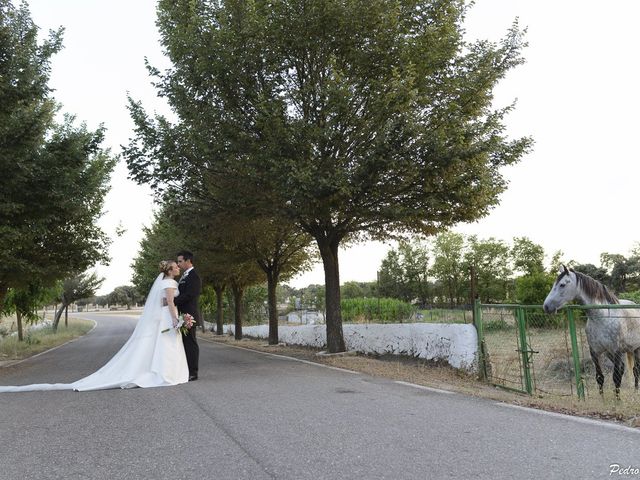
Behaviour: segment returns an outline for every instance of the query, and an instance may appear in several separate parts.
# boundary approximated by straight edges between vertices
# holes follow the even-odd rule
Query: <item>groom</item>
[[[174,302],[180,314],[188,313],[194,317],[196,323],[183,338],[183,342],[189,370],[189,381],[193,381],[198,379],[198,369],[199,347],[196,338],[196,325],[202,325],[200,313],[198,306],[198,298],[201,292],[201,280],[193,266],[193,255],[190,251],[184,250],[177,253],[177,264],[183,273],[178,285],[179,295],[175,297]]]

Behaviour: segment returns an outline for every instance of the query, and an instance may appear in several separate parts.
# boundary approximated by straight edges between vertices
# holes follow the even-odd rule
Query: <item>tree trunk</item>
[[[216,293],[217,308],[216,319],[216,335],[223,335],[223,297],[224,285],[213,286]]]
[[[69,306],[67,304],[67,307],[65,309],[65,328],[68,328],[68,310]]]
[[[3,284],[0,284],[0,305],[4,305],[4,301],[8,292],[8,287]]]
[[[54,333],[57,332],[58,325],[63,312],[64,312],[67,306],[65,303],[62,303],[60,307],[56,312],[54,316],[53,324],[52,325],[52,329]]]
[[[278,280],[278,274],[271,270],[267,275],[269,323],[269,336],[268,345],[276,345],[279,343],[278,324],[277,302],[276,295],[276,291]]]
[[[244,287],[233,285],[232,289],[234,298],[234,316],[235,332],[234,337],[237,341],[242,339],[242,325],[243,307],[243,303]]]
[[[346,351],[342,327],[341,306],[338,253],[339,241],[322,238],[316,238],[322,259],[325,274],[326,306],[326,325],[327,349],[329,353],[336,353]]]
[[[23,329],[22,319],[22,315],[20,311],[16,311],[17,327],[18,334],[18,338],[19,342],[24,340]]]

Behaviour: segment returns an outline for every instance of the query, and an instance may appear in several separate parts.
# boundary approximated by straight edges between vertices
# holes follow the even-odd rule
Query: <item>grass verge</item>
[[[443,364],[430,362],[420,359],[390,355],[379,357],[361,354],[348,356],[318,356],[319,349],[290,345],[269,346],[265,339],[257,339],[245,338],[239,341],[228,335],[219,336],[209,332],[199,333],[199,338],[260,351],[294,357],[322,364],[356,371],[370,375],[451,391],[467,395],[490,399],[501,402],[559,413],[595,418],[612,421],[632,427],[640,427],[640,394],[633,392],[622,392],[622,398],[619,402],[614,399],[612,392],[605,392],[604,399],[597,395],[580,402],[576,397],[556,396],[536,397],[503,390],[478,380],[474,375],[470,375]]]
[[[17,335],[10,335],[0,339],[0,364],[7,361],[14,361],[24,359],[63,344],[69,341],[85,334],[93,328],[95,322],[74,318],[70,318],[68,328],[63,324],[59,325],[58,330],[55,334],[50,327],[25,329],[23,341],[18,341]]]

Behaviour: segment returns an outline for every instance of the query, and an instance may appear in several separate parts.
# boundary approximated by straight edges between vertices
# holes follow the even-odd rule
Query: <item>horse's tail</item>
[[[627,356],[627,364],[628,368],[629,376],[632,380],[633,383],[634,381],[634,376],[633,371],[635,363],[634,354],[634,352],[626,352]]]

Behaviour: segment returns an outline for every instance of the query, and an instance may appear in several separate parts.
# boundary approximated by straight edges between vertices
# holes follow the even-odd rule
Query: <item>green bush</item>
[[[620,299],[624,299],[632,301],[635,303],[640,304],[640,290],[635,290],[637,291],[624,292],[619,294],[618,296]]]
[[[543,272],[533,274],[520,277],[515,279],[515,298],[517,303],[528,305],[541,305],[545,299],[552,287],[555,279],[553,275],[550,275]]]
[[[499,331],[513,329],[514,327],[513,325],[509,325],[504,319],[500,318],[501,319],[490,320],[483,323],[483,330],[487,332],[492,331]]]
[[[411,320],[416,311],[414,306],[406,302],[400,300],[388,298],[357,298],[353,299],[342,299],[341,304],[343,322],[352,323],[372,322],[389,323],[400,323]]]

